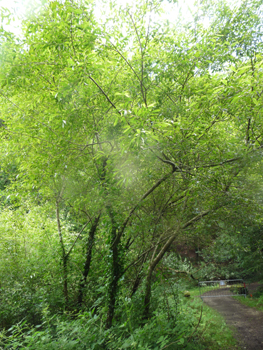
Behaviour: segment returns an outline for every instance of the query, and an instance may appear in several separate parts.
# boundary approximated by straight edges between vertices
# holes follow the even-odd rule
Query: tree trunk
[[[145,290],[144,305],[144,314],[143,318],[148,319],[150,315],[150,311],[151,289],[151,284],[152,274],[155,268],[160,261],[163,257],[165,253],[169,248],[172,243],[175,239],[180,230],[183,230],[190,226],[201,219],[202,218],[210,213],[209,209],[197,215],[184,224],[182,227],[178,227],[175,232],[167,241],[158,254],[155,258],[153,256],[153,258],[148,269],[148,273],[147,273]]]
[[[142,280],[143,274],[143,268],[144,264],[146,261],[149,254],[148,252],[143,258],[143,260],[141,266],[134,282],[131,294],[131,297],[135,294]]]
[[[136,293],[141,282],[142,278],[141,274],[139,274],[137,275],[132,288],[131,297]]]
[[[67,310],[69,305],[68,287],[68,269],[67,260],[67,256],[63,256],[63,290],[65,306],[65,310]]]
[[[119,253],[118,249],[118,245],[114,245],[112,251],[112,265],[111,278],[109,288],[108,312],[107,316],[106,325],[106,329],[107,329],[111,328],[114,315],[115,308],[117,295],[118,287],[118,283],[120,274]]]
[[[151,291],[151,285],[152,275],[155,268],[160,261],[163,257],[165,253],[169,248],[170,246],[177,236],[179,229],[177,229],[175,234],[170,237],[165,244],[161,250],[158,254],[151,262],[147,272],[145,289],[144,304],[144,312],[143,319],[148,319],[150,315],[150,311]]]
[[[88,242],[87,243],[86,258],[85,262],[82,276],[79,287],[78,296],[78,307],[81,308],[83,301],[83,296],[85,285],[86,285],[87,277],[89,273],[92,256],[92,250],[96,231],[99,221],[101,214],[99,214],[94,220],[90,229],[89,234]]]
[[[120,244],[120,240],[117,235],[117,226],[114,215],[110,207],[108,209],[112,224],[111,241],[112,264],[110,274],[109,290],[108,309],[107,317],[106,322],[106,329],[111,328],[114,315],[115,308],[118,288],[118,282],[121,275],[121,268],[122,266],[120,260],[119,252]]]
[[[66,253],[64,245],[61,227],[60,218],[59,203],[57,200],[56,205],[56,211],[57,225],[60,243],[62,255],[62,263],[63,269],[62,273],[63,277],[63,291],[65,308],[67,311],[68,307],[69,298],[68,295],[68,270],[67,261],[68,256]]]

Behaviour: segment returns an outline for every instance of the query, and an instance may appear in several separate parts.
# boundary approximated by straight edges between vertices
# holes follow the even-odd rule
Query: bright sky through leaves
[[[0,9],[5,8],[9,10],[13,15],[12,21],[9,25],[5,25],[6,29],[18,34],[20,33],[20,27],[21,23],[18,19],[18,17],[21,17],[34,8],[38,8],[41,1],[31,0],[0,0]],[[184,0],[177,3],[179,4],[171,4],[164,0],[163,6],[164,12],[162,16],[161,15],[162,19],[166,19],[173,23],[178,16],[180,12],[186,20],[190,21],[191,17],[191,11],[193,10],[195,1],[193,0]],[[131,1],[121,0],[116,1],[121,5],[119,6],[124,6],[127,4],[131,4]],[[101,12],[98,8],[98,14]]]

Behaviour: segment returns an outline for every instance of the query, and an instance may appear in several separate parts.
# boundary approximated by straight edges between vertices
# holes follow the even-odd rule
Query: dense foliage
[[[225,1],[204,1],[196,10],[190,23],[178,20],[174,24],[161,20],[162,0],[142,1],[122,8],[115,3],[66,1],[45,1],[23,19],[23,33],[18,37],[1,27],[0,78],[0,110],[1,158],[0,180],[1,200],[0,225],[0,324],[3,330],[1,346],[30,349],[162,349],[167,348],[203,349],[207,340],[196,331],[200,323],[194,307],[183,308],[183,293],[187,277],[192,275],[194,285],[198,279],[239,277],[262,278],[262,160],[263,131],[262,116],[263,95],[262,44],[262,0],[243,1],[231,6]],[[199,258],[191,263],[174,253],[185,243],[197,251]],[[8,19],[9,15],[3,10],[2,17]]]

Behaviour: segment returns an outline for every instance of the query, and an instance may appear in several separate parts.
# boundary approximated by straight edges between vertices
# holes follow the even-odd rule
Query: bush
[[[137,350],[159,350],[165,347],[166,350],[178,349],[195,350],[204,349],[202,343],[198,344],[198,336],[192,336],[200,315],[200,310],[189,308],[184,305],[183,299],[183,293],[178,290],[178,286],[174,289],[174,285],[170,286],[163,284],[153,288],[152,299],[152,307],[151,312],[152,316],[149,320],[144,320],[137,315],[142,315],[142,305],[143,301],[139,293],[133,298],[120,298],[118,307],[116,313],[115,322],[110,330],[106,330],[104,326],[104,320],[105,316],[103,308],[96,314],[91,312],[85,312],[76,316],[72,319],[71,315],[67,314],[52,316],[48,311],[41,316],[43,320],[41,325],[33,327],[24,322],[11,327],[8,331],[3,331],[0,334],[0,349],[7,350],[60,350],[120,350],[124,349]],[[141,311],[137,312],[140,307]]]
[[[261,287],[257,288],[257,290],[253,293],[253,297],[258,298],[262,298],[263,296],[263,286],[259,286]]]
[[[230,287],[230,291],[235,294],[246,294],[247,296],[248,292],[248,291],[246,287],[243,286],[245,285],[239,284],[235,285],[233,285]]]

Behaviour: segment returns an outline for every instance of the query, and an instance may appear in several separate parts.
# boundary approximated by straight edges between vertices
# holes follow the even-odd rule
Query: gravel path
[[[229,296],[230,297],[207,298],[203,298],[204,302],[211,307],[217,310],[225,319],[226,323],[234,329],[235,336],[241,349],[252,350],[263,350],[263,312],[257,310],[244,305],[240,303],[236,300]],[[255,285],[248,286],[249,291],[254,289]]]

